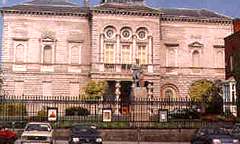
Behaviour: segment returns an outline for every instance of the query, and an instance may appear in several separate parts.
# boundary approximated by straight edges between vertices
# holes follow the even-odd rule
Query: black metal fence
[[[57,121],[52,123],[54,126],[60,128],[67,128],[76,123],[81,123],[94,124],[101,128],[177,128],[197,128],[209,124],[216,123],[216,120],[204,120],[200,112],[201,111],[200,104],[195,102],[188,98],[168,99],[144,99],[142,98],[134,99],[128,102],[84,99],[79,97],[53,96],[0,96],[0,122],[8,127],[23,128],[27,122],[34,121],[48,121],[49,114],[48,113],[48,108],[57,108]],[[234,104],[229,102],[223,104],[225,107],[234,108]]]

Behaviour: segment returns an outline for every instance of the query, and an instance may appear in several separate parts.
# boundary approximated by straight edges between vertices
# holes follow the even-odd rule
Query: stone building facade
[[[110,87],[108,95],[114,95],[114,86],[116,82],[121,84],[121,99],[128,97],[131,89],[132,77],[132,65],[136,64],[136,58],[140,64],[143,71],[143,81],[153,83],[153,89],[154,97],[158,98],[167,97],[175,98],[188,96],[188,90],[190,86],[195,80],[204,79],[225,79],[224,48],[224,38],[233,32],[232,20],[228,17],[203,9],[196,10],[186,9],[158,9],[149,7],[145,5],[143,0],[103,0],[99,5],[92,7],[86,5],[82,7],[64,0],[34,0],[34,1],[10,7],[5,7],[0,10],[3,16],[3,28],[2,61],[4,72],[4,89],[6,93],[13,95],[24,95],[67,96],[79,95],[80,91],[89,80],[107,80]]]

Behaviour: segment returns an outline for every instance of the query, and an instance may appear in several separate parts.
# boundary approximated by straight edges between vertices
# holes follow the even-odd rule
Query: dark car
[[[13,131],[6,129],[2,127],[0,129],[0,143],[3,144],[14,144],[15,140],[16,142],[17,137],[16,133]]]
[[[230,129],[230,134],[235,138],[239,140],[240,140],[240,124],[235,124],[232,129],[231,131]]]
[[[216,127],[203,127],[196,131],[193,136],[191,142],[191,144],[239,144],[239,140],[232,137],[228,132],[223,129]]]
[[[169,111],[168,116],[170,119],[199,119],[200,117],[200,113],[195,110],[196,109],[190,109],[185,108],[181,109],[175,109],[171,111]]]
[[[69,144],[84,144],[88,143],[93,144],[102,144],[102,139],[100,135],[100,133],[95,126],[86,125],[82,125],[78,124],[76,125],[74,125],[70,130],[70,135]]]

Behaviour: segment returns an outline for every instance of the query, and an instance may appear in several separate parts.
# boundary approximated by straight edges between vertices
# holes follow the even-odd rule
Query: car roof
[[[50,125],[50,123],[46,122],[30,122],[27,124],[43,124]]]

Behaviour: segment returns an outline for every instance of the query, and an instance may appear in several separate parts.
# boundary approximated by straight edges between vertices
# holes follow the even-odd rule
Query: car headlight
[[[21,141],[23,141],[27,140],[27,136],[21,136]]]
[[[96,141],[97,142],[99,143],[102,142],[102,138],[97,138]]]
[[[239,140],[238,139],[234,139],[233,142],[235,144],[239,144]]]
[[[213,139],[213,144],[221,144],[221,140],[219,139]]]
[[[79,138],[72,138],[73,142],[79,142]]]

